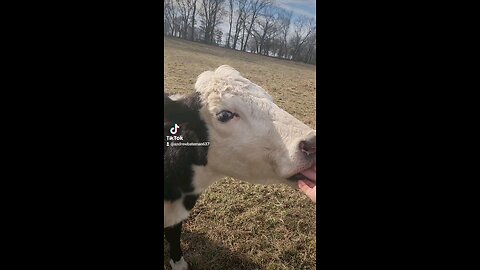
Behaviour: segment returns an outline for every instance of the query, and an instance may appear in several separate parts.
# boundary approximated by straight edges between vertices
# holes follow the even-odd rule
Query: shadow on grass
[[[189,264],[189,270],[227,270],[225,269],[234,270],[250,270],[261,269],[261,266],[255,263],[243,255],[237,254],[233,251],[212,241],[203,235],[187,231],[182,231],[182,246],[185,259]],[[170,260],[169,255],[168,243],[164,239],[164,245],[165,249],[164,256],[164,269],[171,269],[167,262]]]

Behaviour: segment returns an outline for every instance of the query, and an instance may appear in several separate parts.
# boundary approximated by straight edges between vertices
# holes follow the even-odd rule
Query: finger
[[[316,202],[316,187],[312,188],[314,189],[309,189],[306,194],[315,204]]]
[[[304,193],[308,192],[308,191],[310,188],[304,181],[300,180],[298,182],[298,186],[300,190]]]
[[[310,192],[314,187],[315,189],[315,184],[313,182],[306,180],[299,180],[298,183],[298,185],[301,191],[305,193]]]
[[[300,180],[299,182],[298,180],[298,185],[301,191],[305,194],[315,203],[316,203],[316,187],[312,188],[308,187],[308,186],[304,181]]]

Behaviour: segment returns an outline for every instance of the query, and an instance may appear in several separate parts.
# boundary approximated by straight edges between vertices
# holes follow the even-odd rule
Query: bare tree
[[[193,12],[194,8],[196,4],[196,0],[176,0],[178,7],[180,20],[182,21],[182,30],[181,34],[184,39],[187,39],[189,24],[190,16]]]
[[[253,34],[252,39],[250,39],[247,45],[247,47],[251,53],[252,52],[258,54],[260,54],[259,45],[259,37],[258,35],[254,35]]]
[[[266,55],[268,55],[268,49],[265,48],[268,42],[272,39],[277,35],[278,25],[278,11],[273,7],[266,7],[263,13],[259,16],[257,20],[256,25],[259,29],[252,28],[254,35],[258,37],[259,45],[259,53]]]
[[[314,19],[302,16],[297,18],[294,22],[294,32],[292,38],[290,39],[291,51],[291,56],[292,60],[299,61],[298,57],[304,44],[308,39],[316,30],[316,24]]]
[[[229,29],[228,36],[226,44],[226,47],[230,47],[231,32],[232,28],[233,19],[234,9],[234,0],[229,0]]]
[[[316,62],[316,33],[314,32],[308,39],[305,44],[305,52],[302,58],[304,63],[313,64],[317,63]]]
[[[247,27],[248,27],[247,33],[244,44],[242,50],[245,51],[246,49],[246,44],[248,43],[248,39],[252,33],[252,29],[257,18],[260,12],[266,7],[272,4],[272,0],[249,0],[249,7],[248,12],[250,16],[250,19]]]
[[[193,3],[192,19],[191,22],[191,38],[190,38],[193,42],[194,40],[195,24],[195,19],[197,3],[197,0],[194,0]]]
[[[283,57],[280,53],[283,47],[282,40],[282,38],[279,31],[277,36],[271,40],[269,46],[269,50],[272,55],[276,57]]]
[[[204,43],[213,43],[215,39],[215,27],[221,23],[221,16],[223,15],[221,11],[223,10],[223,4],[225,0],[202,0],[201,4],[202,8],[201,14],[202,18],[202,27],[204,31]]]
[[[215,44],[217,44],[217,45],[221,44],[222,39],[223,35],[223,33],[220,29],[216,29],[215,32]]]
[[[181,21],[180,15],[179,17],[177,13],[177,15],[174,20],[174,36],[180,38],[183,30],[182,19]]]
[[[224,11],[225,11],[223,5],[225,1],[226,0],[215,0],[214,10],[213,17],[213,23],[212,25],[210,37],[211,37],[210,43],[214,43],[215,40],[214,39],[216,35],[215,32],[216,27],[221,24],[223,16],[224,17],[225,14]],[[221,35],[222,37],[223,35],[223,31]]]
[[[166,20],[166,24],[168,25],[170,35],[174,36],[176,28],[175,23],[177,15],[176,13],[177,13],[175,5],[173,1],[174,0],[165,0],[164,5],[164,12]]]
[[[249,16],[250,16],[249,13],[245,12],[244,11],[241,21],[241,35],[240,50],[243,50],[244,46],[245,43],[246,45],[246,41],[244,44],[245,37],[245,33],[247,28],[246,23]]]
[[[170,24],[168,16],[167,18],[169,7],[170,9],[168,1],[164,1],[164,35],[167,35],[169,32]]]
[[[240,32],[243,28],[245,20],[246,20],[247,6],[247,0],[236,0],[238,9],[237,13],[237,17],[235,27],[235,33],[233,39],[233,46],[232,48],[236,49],[238,40],[239,38]]]
[[[281,38],[278,40],[280,43],[279,53],[279,57],[283,57],[287,58],[288,48],[288,38],[293,12],[291,11],[287,11],[283,9],[278,9],[279,30]]]

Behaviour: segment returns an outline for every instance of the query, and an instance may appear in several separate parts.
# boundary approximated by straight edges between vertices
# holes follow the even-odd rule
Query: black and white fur
[[[172,269],[177,270],[189,269],[186,262],[185,263],[180,245],[180,239],[182,227],[182,220],[187,217],[190,211],[194,206],[199,195],[195,190],[192,184],[194,172],[193,165],[205,166],[207,162],[207,158],[208,146],[180,147],[167,147],[164,141],[164,163],[165,172],[164,177],[164,202],[174,205],[175,209],[178,213],[171,213],[177,220],[168,223],[176,223],[172,226],[166,227],[164,229],[165,236],[170,245],[170,262]],[[200,102],[198,93],[195,93],[180,102],[176,102],[164,95],[165,114],[164,125],[164,140],[169,133],[172,124],[177,124],[181,126],[179,130],[178,136],[182,136],[185,141],[192,142],[204,142],[208,140],[208,131],[206,125],[200,118],[199,114]]]

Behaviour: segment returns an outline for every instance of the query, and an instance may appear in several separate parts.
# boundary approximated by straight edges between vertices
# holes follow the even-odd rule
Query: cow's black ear
[[[171,99],[164,93],[164,124],[167,124],[174,120],[172,118],[172,117],[175,110],[175,102]]]
[[[191,98],[184,98],[176,100],[171,99],[171,98],[164,94],[164,123],[182,123],[189,122],[194,120],[199,117],[195,116],[199,113],[194,109],[192,109]]]
[[[164,106],[166,106],[166,105],[171,103],[172,101],[173,103],[173,100],[169,98],[167,94],[164,93]]]
[[[173,100],[165,94],[164,95],[164,123],[169,123],[182,121],[184,114],[188,112],[188,109],[183,103],[179,101]]]

